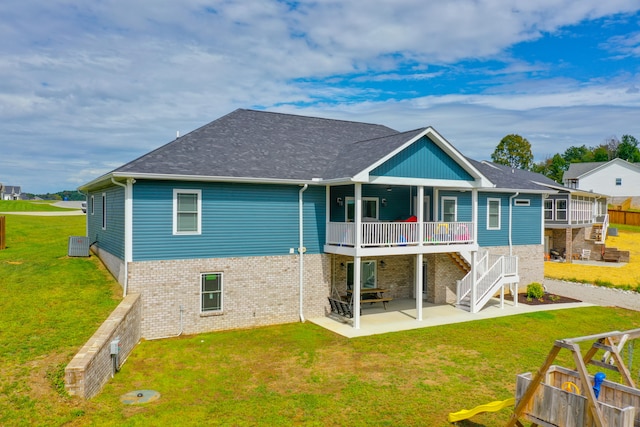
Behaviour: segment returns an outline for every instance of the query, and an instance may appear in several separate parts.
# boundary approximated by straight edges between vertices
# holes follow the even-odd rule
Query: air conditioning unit
[[[86,257],[90,256],[89,249],[89,238],[86,236],[69,236],[68,251],[68,257]]]

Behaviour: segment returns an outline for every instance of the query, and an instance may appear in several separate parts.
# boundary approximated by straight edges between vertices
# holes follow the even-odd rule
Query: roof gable
[[[438,179],[445,180],[466,180],[473,181],[474,177],[469,174],[457,161],[446,153],[427,136],[422,136],[420,139],[393,156],[393,157],[371,171],[369,175],[380,176],[390,176],[408,178]]]

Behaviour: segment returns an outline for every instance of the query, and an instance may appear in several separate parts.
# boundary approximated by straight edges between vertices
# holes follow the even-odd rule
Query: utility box
[[[86,257],[90,256],[89,251],[89,241],[88,237],[84,236],[69,236],[68,251],[68,256],[73,257]]]
[[[118,337],[110,342],[110,354],[113,355],[118,355],[120,351],[120,340]]]

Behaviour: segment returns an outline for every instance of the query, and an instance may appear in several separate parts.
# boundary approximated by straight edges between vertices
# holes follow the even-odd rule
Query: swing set
[[[640,328],[623,332],[617,331],[594,335],[556,341],[543,364],[535,374],[527,373],[518,375],[517,380],[514,412],[507,423],[507,427],[517,426],[522,427],[521,418],[531,422],[533,426],[556,427],[640,427],[640,392],[632,375],[634,350],[634,340],[640,338]],[[562,349],[571,351],[576,368],[572,370],[552,364]],[[624,384],[605,380],[605,373],[599,372],[592,376],[587,372],[587,364],[617,372]],[[583,356],[579,343],[594,341]],[[635,378],[640,380],[640,369]],[[624,363],[625,354],[628,364]],[[602,352],[601,358],[596,356]]]

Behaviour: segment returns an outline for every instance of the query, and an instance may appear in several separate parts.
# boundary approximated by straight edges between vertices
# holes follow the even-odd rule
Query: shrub
[[[541,283],[534,282],[528,285],[527,284],[526,294],[527,292],[527,297],[530,298],[541,299],[544,295],[544,289]]]

